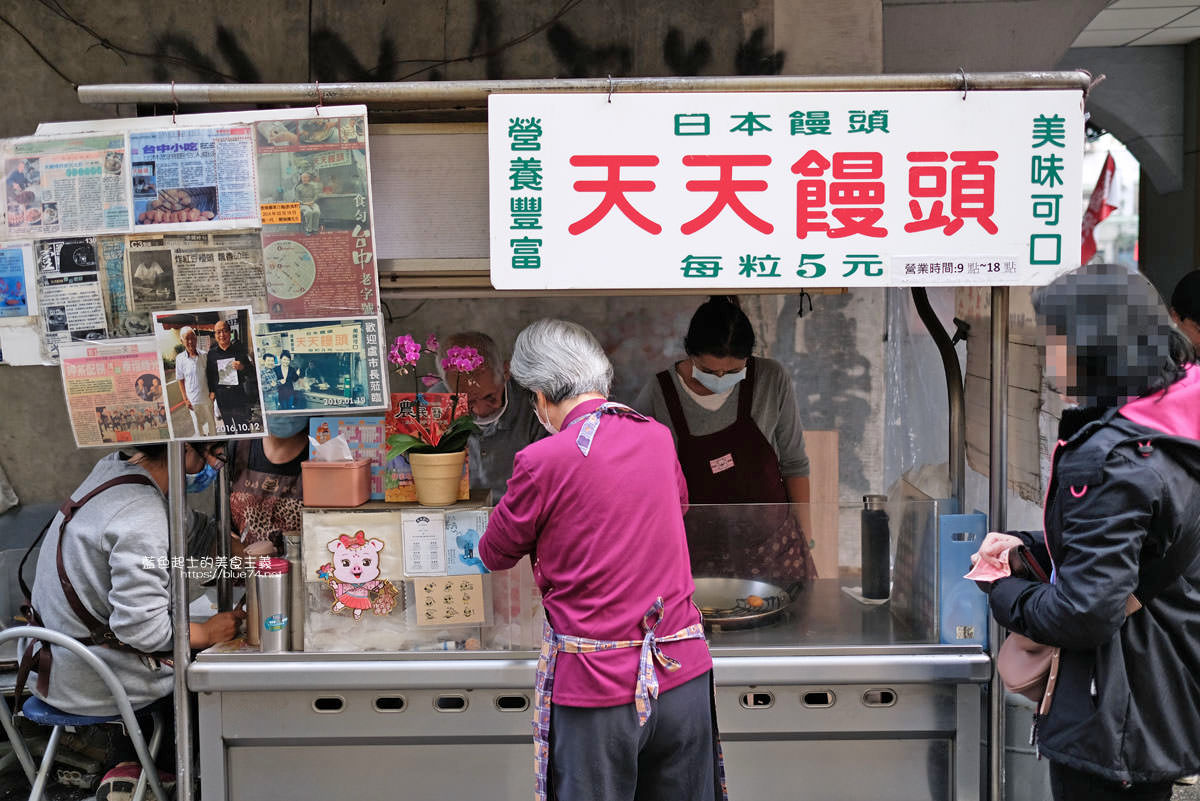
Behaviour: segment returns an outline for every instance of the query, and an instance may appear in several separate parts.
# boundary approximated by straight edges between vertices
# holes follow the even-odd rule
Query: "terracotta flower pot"
[[[450,506],[458,500],[460,483],[466,454],[464,450],[459,452],[440,454],[411,453],[406,454],[412,470],[414,484],[418,503],[428,506]]]

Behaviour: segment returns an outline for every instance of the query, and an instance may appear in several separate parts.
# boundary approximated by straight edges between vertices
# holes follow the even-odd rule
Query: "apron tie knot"
[[[681,665],[678,661],[662,652],[654,631],[662,619],[664,606],[663,599],[660,595],[644,616],[642,626],[645,632],[642,642],[639,666],[639,674],[635,692],[635,707],[637,711],[639,726],[644,726],[651,715],[650,699],[658,699],[660,684],[654,664],[656,662],[666,670],[672,672],[679,669]]]

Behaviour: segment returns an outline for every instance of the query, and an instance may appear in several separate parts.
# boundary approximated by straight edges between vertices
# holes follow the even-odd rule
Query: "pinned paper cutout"
[[[317,575],[329,584],[335,599],[331,609],[335,614],[350,608],[356,622],[362,619],[365,610],[370,609],[377,615],[388,615],[395,607],[399,592],[389,580],[381,577],[379,565],[379,552],[385,547],[381,539],[367,538],[363,530],[351,534],[343,534],[327,543],[326,547],[333,555],[333,561],[322,565],[317,571]]]

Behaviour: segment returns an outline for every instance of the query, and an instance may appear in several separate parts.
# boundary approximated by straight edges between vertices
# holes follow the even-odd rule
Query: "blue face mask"
[[[716,394],[721,394],[730,390],[745,378],[747,372],[746,368],[733,372],[726,373],[722,376],[718,376],[702,371],[693,364],[692,377],[707,389]]]
[[[267,414],[266,419],[267,432],[272,436],[279,438],[287,438],[308,431],[309,417],[302,415]]]
[[[190,473],[186,474],[186,492],[190,494],[202,492],[212,485],[218,475],[218,471],[210,464],[206,464],[203,470],[197,473]]]

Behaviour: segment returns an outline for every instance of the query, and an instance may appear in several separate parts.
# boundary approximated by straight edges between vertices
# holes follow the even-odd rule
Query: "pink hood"
[[[1165,393],[1159,393],[1129,402],[1120,409],[1120,414],[1127,419],[1138,424],[1161,431],[1170,435],[1200,440],[1200,365],[1187,365],[1185,378],[1171,385]]]

